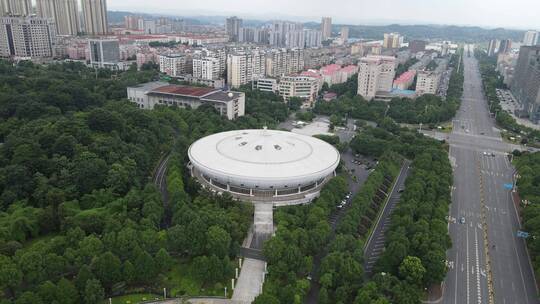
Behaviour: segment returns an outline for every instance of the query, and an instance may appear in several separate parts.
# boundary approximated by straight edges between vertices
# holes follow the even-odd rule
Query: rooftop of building
[[[415,77],[416,73],[415,71],[407,71],[403,73],[393,82],[396,83],[405,83],[410,81]]]
[[[223,91],[218,89],[206,87],[200,87],[170,84],[166,82],[155,82],[144,83],[133,87],[152,94],[166,94],[183,96],[215,101],[220,101],[227,102],[239,98],[244,93],[229,91]]]
[[[202,97],[216,91],[216,89],[212,88],[201,87],[197,87],[178,85],[166,85],[164,86],[158,87],[152,90],[153,93],[161,93],[179,95],[189,96],[196,97]]]

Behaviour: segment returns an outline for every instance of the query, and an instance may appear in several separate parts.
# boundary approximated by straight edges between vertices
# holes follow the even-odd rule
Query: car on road
[[[398,191],[398,193],[400,193],[404,192],[405,189],[404,188],[400,188]]]
[[[459,222],[461,224],[465,224],[465,218],[464,217],[460,217]]]

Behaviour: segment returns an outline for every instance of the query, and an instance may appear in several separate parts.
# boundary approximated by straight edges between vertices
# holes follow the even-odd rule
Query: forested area
[[[511,132],[515,135],[526,136],[522,140],[524,144],[540,141],[540,131],[518,124],[512,115],[503,110],[495,90],[497,89],[507,89],[506,85],[503,82],[503,77],[496,70],[497,63],[496,58],[489,57],[485,51],[481,50],[475,50],[475,55],[478,60],[483,84],[484,93],[487,99],[490,110],[490,112],[496,115],[496,121],[499,126]]]
[[[260,304],[279,303],[302,303],[310,287],[310,283],[307,277],[312,269],[313,258],[327,243],[331,230],[330,226],[327,220],[331,213],[342,199],[347,190],[347,182],[344,176],[337,176],[330,181],[324,187],[319,198],[309,205],[283,207],[275,210],[274,219],[277,230],[277,234],[265,243],[264,252],[268,262],[268,274],[265,281],[263,294],[256,299],[254,303]]]
[[[191,142],[210,133],[239,128],[257,128],[268,122],[265,117],[246,116],[232,122],[218,115],[212,107],[201,107],[197,110],[159,107],[152,111],[141,110],[125,100],[127,86],[155,79],[156,70],[138,72],[133,69],[116,75],[106,70],[95,71],[77,63],[68,63],[39,66],[26,61],[16,65],[0,60],[0,291],[3,304],[50,303],[100,303],[104,297],[134,291],[160,291],[164,287],[173,288],[173,295],[220,289],[232,274],[231,261],[252,219],[252,208],[234,203],[231,198],[214,196],[200,191],[184,170],[185,151]],[[151,176],[159,158],[173,150],[167,179],[170,193],[170,210],[165,210],[159,192],[152,183]],[[179,284],[178,276],[193,278],[188,290]],[[179,274],[177,265],[189,265],[189,271]],[[248,99],[248,107],[258,104],[256,99]],[[170,212],[170,220],[164,216]]]
[[[527,201],[526,205],[522,205],[522,215],[524,230],[530,233],[531,236],[527,239],[527,243],[536,277],[540,276],[540,237],[539,239],[540,232],[540,153],[527,154],[527,153],[520,156],[514,161],[519,175],[517,182],[517,188],[521,199]]]

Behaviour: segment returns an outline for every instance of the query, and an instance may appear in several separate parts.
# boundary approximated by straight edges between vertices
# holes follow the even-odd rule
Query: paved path
[[[241,271],[236,285],[233,293],[232,300],[234,301],[250,303],[262,292],[262,287],[265,269],[266,262],[260,260],[245,258],[243,262]]]

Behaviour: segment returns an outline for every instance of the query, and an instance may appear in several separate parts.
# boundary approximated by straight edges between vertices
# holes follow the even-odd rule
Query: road
[[[153,182],[156,187],[160,192],[162,197],[163,205],[165,213],[161,224],[162,228],[168,228],[170,225],[172,217],[172,211],[169,205],[169,197],[167,189],[167,185],[166,176],[170,154],[168,154],[161,158],[153,177]]]
[[[382,212],[381,216],[376,225],[371,236],[368,240],[365,248],[364,270],[367,274],[371,274],[374,265],[384,250],[385,240],[385,234],[390,225],[392,211],[393,211],[400,199],[401,194],[399,190],[404,188],[405,181],[409,174],[410,161],[406,160],[403,164],[396,181],[389,194],[389,199]]]
[[[516,233],[520,226],[517,211],[511,197],[511,190],[505,186],[512,183],[514,170],[506,154],[511,151],[512,146],[503,142],[488,109],[487,102],[483,94],[482,85],[477,62],[474,57],[468,57],[465,50],[464,62],[465,76],[462,104],[454,121],[453,131],[448,137],[450,144],[450,157],[454,170],[454,185],[452,189],[452,203],[450,209],[449,230],[453,245],[447,254],[449,270],[445,279],[442,297],[431,302],[453,304],[492,303],[502,303],[529,304],[538,303],[536,286],[524,240],[517,238]],[[460,218],[464,218],[464,223],[460,223]]]

